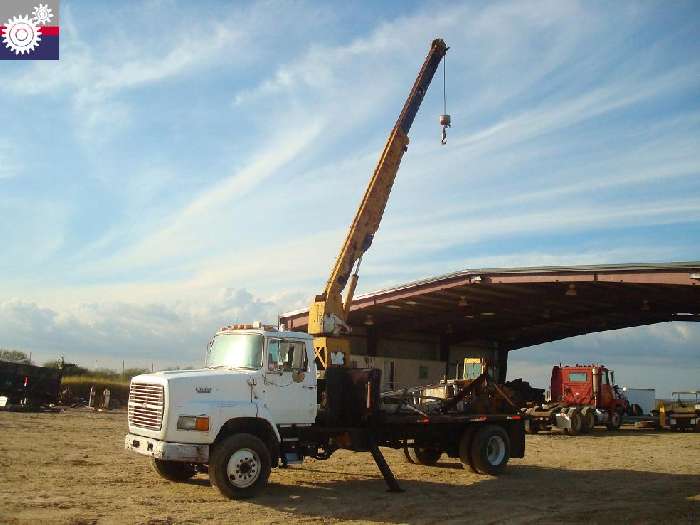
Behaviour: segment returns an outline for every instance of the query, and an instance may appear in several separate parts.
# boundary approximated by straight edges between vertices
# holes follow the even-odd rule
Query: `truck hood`
[[[161,378],[166,381],[185,378],[195,379],[224,376],[229,378],[233,375],[238,374],[246,376],[259,374],[260,370],[253,370],[234,368],[201,368],[203,369],[183,370],[161,371],[136,377],[140,378],[144,376],[155,377]]]
[[[198,404],[202,403],[222,406],[232,402],[251,401],[251,382],[262,384],[261,370],[256,370],[221,368],[213,369],[205,368],[194,370],[188,370],[166,371],[140,375],[133,378],[131,382],[140,383],[162,384],[165,388],[166,401],[171,408],[188,404]]]
[[[203,443],[211,441],[211,436],[204,432],[195,434],[176,428],[179,416],[197,416],[206,415],[210,417],[210,432],[216,433],[225,419],[222,414],[230,407],[242,406],[257,407],[253,400],[258,398],[254,393],[255,386],[263,383],[261,370],[223,369],[207,369],[168,371],[140,375],[132,378],[132,385],[163,385],[162,429],[136,427],[130,419],[129,430],[133,433],[168,441],[188,443],[193,442]],[[257,408],[253,408],[252,415],[257,414]]]

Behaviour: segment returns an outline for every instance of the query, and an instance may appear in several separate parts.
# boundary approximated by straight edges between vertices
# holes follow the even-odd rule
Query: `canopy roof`
[[[686,321],[700,321],[700,262],[680,262],[676,263],[599,265],[588,266],[470,269],[408,283],[355,297],[348,322],[353,326],[372,326],[383,338],[413,332],[448,336],[452,343],[474,340],[487,340],[498,344],[499,348],[516,349],[587,333],[677,320]],[[290,330],[306,330],[308,309],[285,313],[281,320]]]

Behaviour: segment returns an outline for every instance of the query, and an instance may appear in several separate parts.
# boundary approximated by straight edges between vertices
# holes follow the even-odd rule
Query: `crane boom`
[[[309,310],[308,331],[314,338],[316,357],[321,368],[336,365],[349,365],[350,344],[345,336],[349,330],[346,323],[358,277],[356,271],[351,277],[352,269],[358,267],[362,256],[369,247],[379,226],[403,155],[409,143],[408,133],[434,75],[448,48],[442,39],[435,39],[388,139],[344,242],[322,294],[316,296]],[[341,294],[350,280],[344,302]]]

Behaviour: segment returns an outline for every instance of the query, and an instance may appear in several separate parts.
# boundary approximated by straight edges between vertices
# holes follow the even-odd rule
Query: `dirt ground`
[[[27,414],[0,412],[0,523],[143,523],[148,524],[242,522],[269,523],[361,522],[382,523],[481,523],[576,522],[685,523],[700,522],[700,435],[626,429],[614,434],[599,428],[589,436],[570,437],[557,434],[527,436],[526,458],[511,460],[507,474],[499,478],[475,475],[447,457],[436,468],[406,464],[400,451],[385,450],[386,457],[406,492],[401,494],[386,493],[384,483],[369,455],[340,451],[327,461],[312,460],[285,470],[273,470],[267,492],[253,501],[242,502],[227,501],[209,483],[207,476],[200,474],[189,483],[173,484],[158,478],[149,468],[148,459],[122,450],[127,418],[124,413],[92,413],[77,409],[58,414]]]

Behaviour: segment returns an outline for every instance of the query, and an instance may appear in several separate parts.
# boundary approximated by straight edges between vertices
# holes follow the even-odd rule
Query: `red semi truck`
[[[550,388],[550,402],[525,409],[526,418],[525,425],[526,432],[532,433],[553,428],[559,428],[572,435],[589,432],[595,425],[606,425],[609,430],[617,430],[621,426],[623,415],[628,409],[628,402],[614,380],[614,372],[602,365],[553,366]]]

